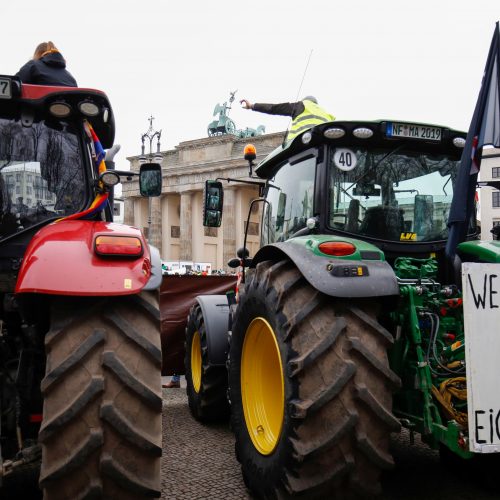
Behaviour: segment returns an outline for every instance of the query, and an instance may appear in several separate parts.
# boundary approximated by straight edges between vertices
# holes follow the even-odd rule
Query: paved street
[[[202,426],[191,417],[188,407],[185,388],[177,389],[163,389],[163,439],[164,453],[162,459],[162,500],[242,500],[251,498],[242,481],[239,465],[234,457],[234,440],[228,425],[218,425]],[[499,500],[498,474],[500,467],[489,476],[474,474],[470,468],[461,471],[448,469],[440,462],[438,453],[428,449],[417,440],[414,446],[410,446],[408,433],[404,433],[392,442],[392,450],[397,466],[383,477],[383,500]],[[20,482],[17,486],[3,490],[0,495],[1,500],[41,499],[41,493],[26,489],[26,482]],[[164,377],[164,381],[168,381],[170,377]],[[489,480],[490,486],[485,485]]]
[[[228,425],[218,425],[202,426],[190,416],[185,389],[163,389],[164,403],[163,425],[164,429],[164,455],[162,461],[162,499],[188,500],[251,499],[242,481],[239,465],[234,457],[234,440]],[[428,449],[417,440],[414,446],[410,446],[408,433],[404,433],[393,441],[393,452],[397,466],[383,477],[383,500],[476,500],[498,500],[500,496],[500,487],[488,488],[485,484],[487,478],[473,473],[470,469],[466,472],[447,469],[440,461],[438,453]]]
[[[189,411],[185,389],[163,389],[163,436],[164,453],[162,459],[162,499],[188,500],[201,499],[213,500],[224,499],[247,499],[251,498],[245,488],[234,452],[234,440],[228,424],[204,426],[193,419]],[[182,385],[186,386],[183,378]],[[163,379],[168,381],[169,377]]]

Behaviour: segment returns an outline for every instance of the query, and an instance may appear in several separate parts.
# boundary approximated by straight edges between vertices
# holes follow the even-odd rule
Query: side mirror
[[[139,180],[140,192],[141,196],[148,197],[159,196],[161,195],[162,179],[161,166],[157,163],[147,163],[140,166]]]
[[[205,182],[204,195],[203,225],[209,227],[220,227],[222,221],[223,203],[223,187],[221,182],[208,180]]]

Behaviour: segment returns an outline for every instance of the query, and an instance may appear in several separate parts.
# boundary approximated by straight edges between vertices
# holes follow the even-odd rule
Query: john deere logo
[[[417,239],[417,234],[412,232],[404,232],[400,234],[400,241],[416,241]]]

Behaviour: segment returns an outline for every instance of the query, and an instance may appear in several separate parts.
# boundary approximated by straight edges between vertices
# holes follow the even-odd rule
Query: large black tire
[[[42,446],[42,463],[40,482],[46,500],[95,498],[138,499],[160,497],[161,417],[162,405],[160,368],[161,362],[158,303],[155,295],[144,293],[138,296],[109,298],[55,298],[53,307],[51,325],[45,340],[47,359],[46,375],[41,384],[44,400],[44,417],[39,436]]]
[[[229,387],[232,426],[236,439],[236,455],[241,465],[245,484],[257,497],[270,498],[294,497],[347,499],[360,497],[371,498],[380,493],[380,472],[394,465],[389,449],[390,432],[400,430],[400,423],[392,414],[392,392],[400,386],[400,379],[388,368],[387,349],[393,338],[375,319],[376,299],[341,301],[317,292],[289,261],[265,262],[258,264],[257,269],[247,275],[247,284],[234,318],[230,350]],[[250,436],[242,404],[241,369],[243,346],[250,324],[256,318],[263,318],[270,326],[279,348],[284,389],[282,426],[272,453],[264,454],[258,451]],[[270,359],[259,365],[268,374]],[[265,432],[260,425],[255,432]]]
[[[188,317],[186,329],[185,358],[185,364],[188,402],[190,410],[195,419],[201,422],[219,422],[227,420],[230,412],[227,397],[228,384],[226,366],[211,366],[208,359],[207,336],[202,310],[198,303],[191,307]]]

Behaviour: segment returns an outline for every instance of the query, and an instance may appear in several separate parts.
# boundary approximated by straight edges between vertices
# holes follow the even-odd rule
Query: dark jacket
[[[300,101],[293,103],[267,104],[263,103],[254,103],[251,108],[256,111],[268,114],[277,115],[290,116],[293,120],[304,111],[305,107],[302,101]]]
[[[47,85],[62,86],[77,87],[77,83],[73,76],[66,70],[66,62],[62,55],[58,52],[53,52],[44,56],[38,60],[31,60],[22,67],[16,75],[20,78],[22,82],[28,84]]]

